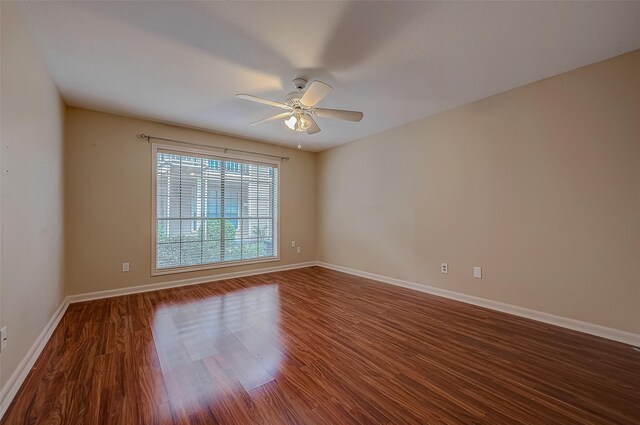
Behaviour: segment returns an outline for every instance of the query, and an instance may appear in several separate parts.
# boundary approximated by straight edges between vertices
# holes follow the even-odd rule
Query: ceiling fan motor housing
[[[295,108],[296,107],[300,107],[301,105],[300,100],[305,92],[297,91],[296,91],[288,93],[285,97],[285,104]]]

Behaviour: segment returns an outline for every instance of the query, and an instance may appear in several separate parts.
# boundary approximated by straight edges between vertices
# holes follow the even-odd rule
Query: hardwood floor
[[[95,301],[72,304],[1,422],[5,424],[456,424],[640,424],[640,353],[625,345],[509,315],[316,267]]]

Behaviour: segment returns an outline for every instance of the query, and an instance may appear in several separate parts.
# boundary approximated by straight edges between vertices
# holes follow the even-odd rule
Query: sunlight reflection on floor
[[[186,413],[200,407],[201,402],[219,399],[241,387],[249,391],[271,381],[276,377],[285,352],[281,342],[279,289],[277,285],[267,285],[240,290],[211,298],[179,304],[162,306],[156,310],[153,323],[153,336],[162,372],[172,404],[176,401]]]

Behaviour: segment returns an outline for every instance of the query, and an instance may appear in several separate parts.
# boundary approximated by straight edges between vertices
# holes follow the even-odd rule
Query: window
[[[274,260],[278,258],[278,164],[225,157],[192,150],[178,150],[154,145],[154,227],[153,246],[154,256],[153,273],[157,274],[217,267],[239,263]]]

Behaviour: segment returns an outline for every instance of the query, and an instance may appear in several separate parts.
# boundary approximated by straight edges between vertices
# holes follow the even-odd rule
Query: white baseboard
[[[415,290],[475,305],[507,313],[566,328],[627,344],[640,348],[640,335],[573,319],[554,315],[504,303],[430,286],[362,271],[338,265],[321,262],[315,262],[318,266],[382,282]]]
[[[317,265],[315,261],[299,263],[256,269],[252,270],[231,272],[195,278],[176,280],[151,284],[144,284],[123,288],[67,296],[68,303],[74,303],[119,296],[147,292],[211,282],[249,276],[309,267]]]
[[[27,353],[0,392],[0,420],[4,414],[43,350],[64,314],[68,306],[66,298],[61,304]]]
[[[469,295],[408,281],[362,271],[342,266],[321,262],[309,262],[244,271],[226,273],[205,277],[177,280],[153,284],[146,284],[124,288],[67,296],[50,320],[0,392],[0,419],[1,419],[63,316],[69,304],[79,302],[178,287],[229,279],[308,267],[318,266],[366,278],[435,295],[531,319],[597,336],[635,346],[640,348],[640,335],[554,315]]]

